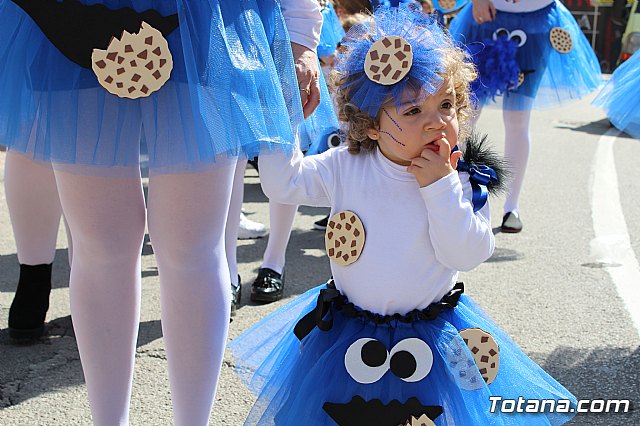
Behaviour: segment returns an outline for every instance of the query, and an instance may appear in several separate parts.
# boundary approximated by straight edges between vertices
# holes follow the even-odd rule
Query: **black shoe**
[[[252,285],[251,298],[252,301],[257,302],[267,303],[276,301],[282,298],[284,283],[284,271],[280,274],[269,268],[260,268],[258,275]]]
[[[322,230],[322,231],[326,230],[329,218],[329,215],[328,215],[322,219],[318,220],[319,221],[314,222],[313,228],[317,230]]]
[[[241,280],[240,276],[238,275],[238,285],[231,284],[232,303],[231,304],[231,317],[235,316],[237,309],[239,309],[241,305],[241,291],[242,287]]]
[[[24,265],[20,264],[20,277],[14,298],[10,308],[8,321],[9,329],[9,336],[14,339],[20,340],[25,339],[39,339],[44,333],[44,326],[46,314],[49,307],[49,298],[51,290],[51,278],[52,264],[30,265]]]
[[[501,227],[501,232],[508,233],[518,233],[522,231],[523,225],[517,213],[509,212],[504,215]]]
[[[257,172],[259,173],[258,157],[254,157],[253,159],[248,160],[248,164],[252,166],[256,171]]]

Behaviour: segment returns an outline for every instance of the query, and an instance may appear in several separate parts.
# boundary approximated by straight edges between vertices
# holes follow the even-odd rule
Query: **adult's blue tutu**
[[[513,425],[517,424],[560,425],[571,419],[576,406],[575,397],[522,352],[509,337],[468,297],[462,295],[459,283],[441,302],[424,311],[415,311],[405,316],[381,316],[359,310],[339,295],[340,303],[331,302],[332,309],[323,311],[329,294],[337,292],[323,285],[310,290],[262,320],[228,345],[238,374],[258,397],[245,423],[249,425],[327,425],[374,424],[384,426],[404,425],[411,416],[419,418],[423,413],[437,425]],[[566,412],[518,413],[500,413],[501,401],[492,414],[490,396],[504,399],[549,400]],[[488,332],[475,343],[468,333],[476,333],[476,328]],[[311,316],[320,327],[300,328]],[[497,350],[485,352],[487,341],[497,342]],[[486,380],[487,369],[497,368],[497,374]],[[309,332],[300,342],[293,331],[299,334],[301,330]],[[475,352],[479,355],[477,364],[474,358]],[[315,317],[309,312],[322,313]]]
[[[467,4],[451,22],[450,32],[456,41],[465,45],[478,69],[479,77],[472,88],[479,106],[496,105],[511,110],[541,109],[563,105],[576,100],[597,89],[602,83],[601,70],[596,56],[572,15],[562,3],[557,0],[542,9],[525,13],[513,13],[497,11],[495,20],[479,25],[473,20],[471,3]],[[552,36],[561,43],[551,42]]]
[[[333,7],[331,2],[328,2],[326,6],[322,9],[323,21],[320,37],[320,42],[317,49],[318,57],[322,58],[324,56],[330,55],[335,53],[338,44],[344,36],[345,32]]]
[[[636,52],[631,58],[626,61],[615,70],[608,82],[594,100],[592,105],[602,108],[606,112],[609,119],[616,128],[627,133],[635,138],[640,139],[640,53]]]
[[[0,0],[0,132],[9,148],[32,155],[34,159],[57,163],[107,167],[120,166],[139,166],[139,143],[143,131],[148,147],[150,169],[162,172],[183,172],[210,166],[220,157],[255,156],[261,152],[276,150],[291,151],[297,129],[303,118],[287,28],[277,0],[250,0],[236,1],[214,0],[81,0],[86,5],[102,4],[110,9],[132,8],[139,12],[152,9],[164,16],[177,14],[179,26],[166,37],[175,64],[170,79],[160,90],[147,97],[133,100],[120,98],[109,93],[100,86],[92,70],[78,65],[62,54],[46,37],[30,16],[10,0]]]
[[[303,122],[299,129],[300,142],[301,146],[308,147],[307,155],[317,154],[323,152],[328,149],[327,140],[333,135],[337,134],[339,128],[339,124],[335,112],[331,96],[328,89],[323,73],[319,72],[320,93],[321,97],[320,103],[312,115]]]

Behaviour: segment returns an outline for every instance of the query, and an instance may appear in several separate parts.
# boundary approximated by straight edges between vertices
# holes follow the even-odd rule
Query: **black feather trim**
[[[511,174],[508,163],[504,157],[498,153],[491,147],[486,134],[482,135],[474,131],[464,142],[460,147],[463,152],[463,161],[468,164],[484,165],[493,169],[497,175],[497,181],[488,183],[487,188],[490,194],[498,194],[506,191],[507,187],[507,182],[510,178]]]

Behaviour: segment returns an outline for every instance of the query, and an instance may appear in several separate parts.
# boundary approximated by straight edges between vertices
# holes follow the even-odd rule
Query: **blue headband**
[[[392,100],[397,108],[403,101],[402,96],[408,91],[417,96],[426,96],[435,94],[442,84],[444,78],[439,75],[445,72],[443,49],[453,47],[453,43],[434,19],[413,5],[401,5],[397,8],[379,7],[370,19],[352,27],[345,37],[343,44],[347,49],[338,55],[335,69],[345,83],[338,90],[349,90],[349,102],[368,114],[372,118],[376,117],[381,106]],[[390,69],[384,65],[391,55],[381,59],[377,48],[383,43],[388,44],[384,39],[394,41],[398,47],[397,69]],[[365,73],[365,61],[370,68],[373,58],[375,62],[373,70],[382,65],[380,72],[386,69],[388,74],[399,76],[397,81],[390,83],[388,77],[386,84],[381,84],[370,78],[373,73],[369,67]],[[407,52],[406,43],[410,46],[412,60],[407,71],[401,69],[404,61],[401,56]],[[399,36],[402,41],[397,42]]]

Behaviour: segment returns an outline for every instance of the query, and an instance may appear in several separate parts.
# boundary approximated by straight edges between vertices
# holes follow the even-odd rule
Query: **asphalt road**
[[[468,293],[509,333],[525,352],[581,399],[630,399],[637,409],[627,414],[578,415],[571,425],[640,425],[640,282],[636,259],[640,259],[640,183],[637,166],[640,155],[640,141],[612,132],[603,113],[589,105],[591,97],[565,108],[534,112],[532,120],[533,148],[521,205],[524,231],[517,235],[497,233],[495,254],[489,261],[462,277]],[[0,425],[90,425],[90,415],[82,372],[71,325],[68,297],[67,242],[62,228],[54,270],[54,286],[48,318],[47,337],[32,345],[13,346],[6,330],[8,312],[17,280],[18,265],[5,202],[0,207]],[[132,425],[168,425],[172,423],[165,358],[159,319],[159,283],[151,248],[147,241],[143,253],[143,301],[131,411]],[[270,305],[254,306],[245,292],[242,306],[230,328],[230,339],[290,299],[327,279],[330,273],[322,232],[312,230],[312,223],[326,214],[326,209],[300,207],[287,252],[285,300]],[[254,399],[233,374],[231,362],[225,361],[211,425],[241,425]],[[251,219],[268,223],[268,203],[261,191],[256,172],[249,167],[246,177],[245,209]],[[240,274],[246,284],[254,280],[267,240],[239,241]],[[479,128],[487,132],[497,149],[502,150],[503,133],[501,111],[486,109],[479,122]],[[492,199],[494,227],[500,224],[503,199]]]

